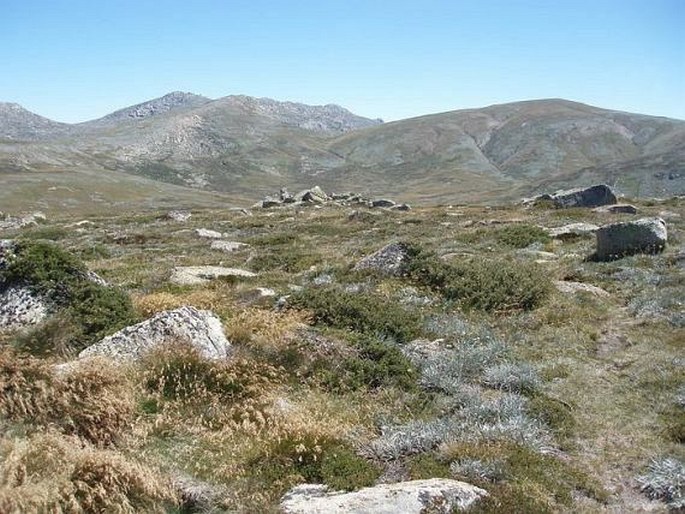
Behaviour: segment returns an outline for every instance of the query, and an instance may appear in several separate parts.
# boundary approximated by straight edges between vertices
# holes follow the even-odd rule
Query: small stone
[[[166,217],[171,220],[179,222],[184,222],[188,221],[191,217],[191,213],[189,211],[177,210],[173,210],[168,212]]]
[[[374,199],[369,202],[370,207],[375,208],[391,208],[397,205],[394,201],[387,199]]]
[[[226,241],[219,240],[211,242],[210,249],[222,251],[228,253],[234,252],[248,247],[249,245],[245,243],[238,242],[232,241]]]

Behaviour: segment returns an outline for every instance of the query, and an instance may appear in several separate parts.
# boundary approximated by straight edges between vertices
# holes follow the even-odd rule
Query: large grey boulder
[[[331,198],[318,186],[314,186],[313,188],[301,191],[294,196],[294,200],[298,202],[315,203],[324,203]]]
[[[435,479],[419,480],[380,485],[351,492],[329,492],[326,486],[315,484],[304,484],[293,488],[282,498],[281,509],[285,514],[418,514],[428,512],[437,514],[454,512],[454,510],[466,510],[475,502],[488,494],[485,490],[464,482],[448,479],[433,478]]]
[[[218,266],[190,266],[186,267],[179,267],[175,268],[170,278],[170,282],[180,285],[196,285],[205,284],[214,279],[229,277],[240,277],[245,278],[256,277],[255,273],[246,270],[235,268],[230,268]]]
[[[380,198],[378,199],[374,199],[369,202],[369,206],[373,208],[391,208],[395,206],[396,202],[393,201],[388,199]]]
[[[199,310],[191,306],[184,306],[174,310],[162,312],[145,321],[125,328],[85,349],[79,354],[79,358],[98,356],[110,357],[118,361],[126,361],[137,360],[149,351],[167,344],[182,343],[190,344],[199,351],[202,356],[212,359],[227,358],[231,353],[231,345],[225,336],[221,322],[211,311]]]
[[[641,253],[654,254],[663,250],[667,242],[667,230],[665,221],[660,218],[643,218],[633,221],[605,225],[596,231],[597,245],[595,258],[601,261],[615,260],[625,256]]]
[[[401,275],[409,261],[409,248],[407,244],[399,242],[390,244],[384,247],[376,252],[361,259],[353,268],[355,271],[368,269],[377,271],[384,274],[396,276]]]
[[[43,321],[47,316],[49,312],[49,303],[47,299],[36,293],[27,286],[9,286],[11,287],[1,288],[0,297],[0,330],[14,330],[37,324]]]
[[[584,188],[578,188],[566,190],[540,196],[535,200],[545,200],[552,201],[556,207],[561,208],[585,207],[587,208],[615,204],[617,203],[617,198],[609,186],[602,184]]]

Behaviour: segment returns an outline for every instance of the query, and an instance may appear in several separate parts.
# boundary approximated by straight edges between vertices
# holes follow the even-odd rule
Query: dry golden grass
[[[95,448],[79,438],[64,436],[51,431],[34,435],[24,440],[3,440],[0,444],[0,513],[111,513],[124,514],[145,512],[154,513],[168,512],[168,508],[178,503],[176,493],[158,471],[124,458],[117,452]]]
[[[134,409],[133,392],[122,370],[103,360],[96,359],[78,363],[60,371],[47,362],[35,358],[18,356],[4,349],[0,354],[0,414],[10,420],[28,423],[37,428],[54,426],[64,433],[80,436],[94,444],[103,446],[111,444],[132,422]]]

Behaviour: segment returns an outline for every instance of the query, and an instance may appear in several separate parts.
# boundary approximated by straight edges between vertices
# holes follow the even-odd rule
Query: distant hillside
[[[685,121],[606,110],[564,100],[538,100],[443,113],[387,123],[360,117],[336,105],[315,106],[242,96],[231,96],[215,100],[188,93],[177,92],[112,113],[98,120],[74,125],[56,123],[9,104],[0,104],[0,173],[86,169],[127,173],[181,186],[225,192],[236,197],[258,197],[280,186],[303,187],[317,183],[328,189],[365,191],[375,194],[388,194],[405,201],[440,202],[478,202],[511,199],[539,191],[595,182],[608,182],[626,195],[663,196],[685,193]]]

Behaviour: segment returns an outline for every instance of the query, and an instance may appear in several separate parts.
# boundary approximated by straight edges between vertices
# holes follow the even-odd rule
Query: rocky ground
[[[209,209],[108,216],[35,217],[11,212],[0,227],[0,295],[0,343],[0,511],[169,512],[453,512],[662,512],[683,507],[684,463],[685,220],[685,199],[622,201],[621,209],[606,191],[547,196],[528,203],[494,208],[474,205],[403,209],[320,193],[314,188],[291,201],[281,192],[273,204],[238,210]]]

